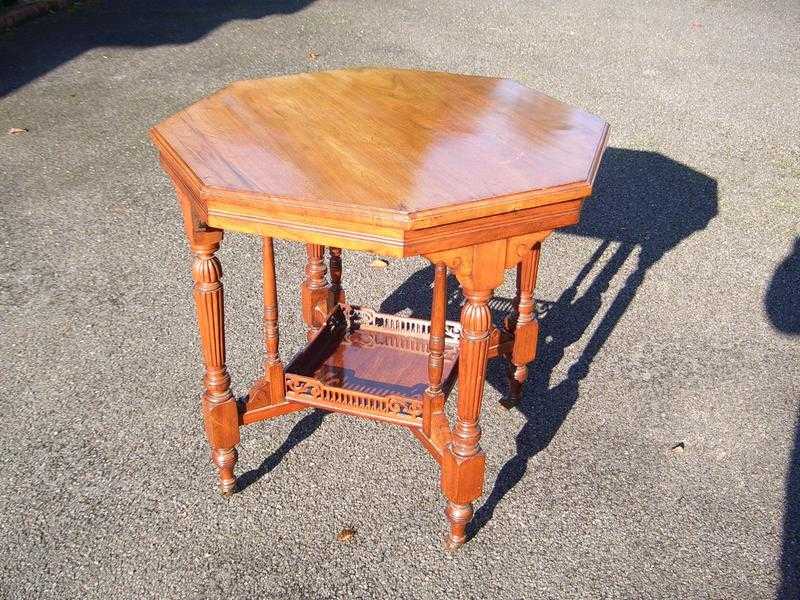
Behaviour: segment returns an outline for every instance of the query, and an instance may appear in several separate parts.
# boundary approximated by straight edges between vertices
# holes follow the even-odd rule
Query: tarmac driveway
[[[800,598],[800,304],[800,144],[800,5],[796,2],[486,2],[326,1],[291,3],[110,0],[84,3],[0,34],[0,259],[0,388],[3,392],[0,450],[0,595],[10,598],[212,598],[284,597],[436,598]],[[498,365],[489,374],[482,420],[488,463],[487,482],[470,543],[452,557],[441,550],[444,520],[436,466],[406,431],[337,415],[295,414],[243,430],[238,469],[244,489],[228,501],[218,495],[199,414],[200,362],[191,301],[188,255],[176,202],[145,134],[148,126],[233,80],[320,69],[376,64],[508,76],[593,112],[612,123],[611,144],[582,224],[545,242],[538,291],[542,349],[520,410],[505,411],[498,403],[505,385]],[[229,364],[239,394],[258,375],[260,359],[259,240],[230,234],[220,255],[225,271]],[[431,271],[422,260],[394,261],[378,272],[367,254],[345,253],[345,284],[350,299],[386,310],[425,313]],[[289,357],[304,341],[296,314],[304,251],[299,244],[277,243],[283,356]],[[334,539],[345,526],[357,531],[348,543]],[[497,297],[512,296],[511,273]]]

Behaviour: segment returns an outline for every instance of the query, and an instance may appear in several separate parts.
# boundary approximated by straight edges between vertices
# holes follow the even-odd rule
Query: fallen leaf
[[[346,527],[339,532],[336,537],[336,540],[340,542],[346,542],[352,540],[356,533],[355,529],[350,527]]]
[[[685,444],[682,442],[677,442],[679,443],[675,444],[671,447],[671,451],[675,454],[682,454],[685,450]]]
[[[27,133],[28,132],[28,128],[21,128],[13,127],[8,130],[8,134],[14,135],[19,134]]]
[[[310,50],[307,54],[307,58],[312,61],[318,59],[320,55],[316,52],[312,50]]]
[[[375,258],[370,264],[370,266],[374,268],[381,269],[385,268],[388,266],[388,262],[385,260],[379,258]]]

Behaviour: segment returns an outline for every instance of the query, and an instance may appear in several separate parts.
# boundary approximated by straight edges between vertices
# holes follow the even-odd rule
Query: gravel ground
[[[593,2],[327,1],[286,3],[161,1],[157,2],[87,2],[0,34],[0,203],[0,250],[5,267],[0,284],[0,388],[4,390],[0,467],[0,592],[6,598],[244,598],[248,597],[561,598],[800,598],[800,392],[800,200],[800,43],[800,6],[795,2]],[[244,429],[238,469],[246,488],[228,501],[217,494],[196,400],[201,372],[189,285],[189,260],[174,196],[145,134],[148,126],[233,80],[366,63],[508,76],[605,117],[612,125],[611,143],[583,224],[546,242],[540,275],[541,353],[521,409],[507,412],[498,405],[504,385],[498,364],[490,369],[482,421],[489,468],[472,541],[454,556],[441,551],[444,521],[437,467],[406,431],[337,415],[295,414]],[[229,361],[238,394],[260,373],[259,241],[230,234],[224,244]],[[381,272],[370,268],[371,255],[345,253],[345,281],[350,299],[387,310],[424,313],[430,271],[422,260],[393,261]],[[304,250],[297,244],[279,242],[280,300],[284,358],[302,346],[302,326],[295,317]],[[344,526],[358,531],[349,543],[334,539]],[[498,297],[512,294],[511,273]]]

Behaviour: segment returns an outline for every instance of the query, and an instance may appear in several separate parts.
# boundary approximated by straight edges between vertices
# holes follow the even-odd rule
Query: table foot
[[[445,513],[450,525],[450,531],[445,540],[445,549],[449,551],[455,550],[464,544],[466,540],[466,528],[473,516],[474,511],[472,503],[460,504],[449,501]]]
[[[507,409],[511,409],[518,406],[522,398],[523,385],[527,378],[528,374],[528,368],[526,364],[516,365],[512,362],[508,363],[508,392],[500,401],[501,405]]]
[[[236,492],[237,482],[234,472],[234,468],[238,458],[238,453],[235,447],[233,448],[216,448],[212,450],[212,462],[217,466],[219,473],[219,477],[220,489],[223,496],[230,496]]]

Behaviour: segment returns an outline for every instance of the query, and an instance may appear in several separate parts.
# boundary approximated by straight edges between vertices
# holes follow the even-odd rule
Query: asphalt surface
[[[7,598],[390,598],[800,598],[800,396],[799,221],[800,207],[800,6],[795,2],[476,2],[322,1],[306,3],[91,1],[0,34],[0,259],[0,366],[0,595]],[[243,429],[238,468],[245,489],[228,501],[218,495],[196,401],[201,371],[190,290],[189,260],[174,196],[145,134],[148,126],[233,80],[353,65],[386,65],[508,76],[605,117],[612,125],[611,145],[582,225],[546,242],[538,285],[542,354],[532,372],[522,409],[507,412],[497,404],[505,385],[498,364],[491,368],[482,418],[488,480],[470,543],[453,556],[442,551],[444,519],[436,465],[406,431],[346,417],[296,414]],[[259,243],[243,235],[229,235],[220,254],[225,270],[229,365],[239,394],[260,371]],[[384,271],[370,269],[371,255],[345,253],[345,283],[350,299],[388,310],[425,313],[430,271],[422,260],[392,261]],[[304,339],[296,308],[304,253],[298,244],[279,242],[282,351],[286,359]],[[334,539],[345,526],[357,531],[348,543]],[[499,296],[511,297],[511,273]]]

